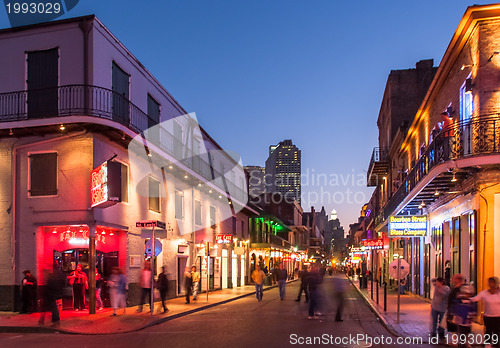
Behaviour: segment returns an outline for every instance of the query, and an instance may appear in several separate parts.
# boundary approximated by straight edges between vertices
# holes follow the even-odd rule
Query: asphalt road
[[[300,346],[315,342],[315,346],[352,347],[421,347],[421,344],[396,343],[396,338],[389,333],[370,310],[354,288],[342,278],[348,288],[344,300],[345,305],[343,322],[335,322],[336,301],[333,295],[334,279],[327,277],[323,283],[322,289],[321,314],[318,319],[308,319],[307,309],[308,303],[294,301],[297,295],[299,282],[287,285],[285,300],[280,301],[277,288],[264,292],[263,302],[257,302],[254,296],[248,297],[180,318],[146,329],[132,333],[96,336],[56,334],[0,334],[0,347],[5,348],[60,347],[74,348],[81,347],[91,347],[95,348],[110,347],[124,348],[133,347],[145,348],[150,347],[225,347],[250,348]],[[382,340],[382,336],[385,340],[382,344],[370,343],[370,338]],[[365,334],[369,337],[367,342]]]

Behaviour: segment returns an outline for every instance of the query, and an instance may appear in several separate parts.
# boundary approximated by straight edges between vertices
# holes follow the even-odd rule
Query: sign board
[[[369,250],[374,249],[383,249],[384,247],[384,240],[382,239],[378,239],[374,240],[362,240],[361,242],[365,249]]]
[[[102,208],[109,206],[121,201],[121,164],[117,162],[108,161],[103,163],[91,171],[91,207],[96,207],[98,206]]]
[[[413,216],[390,216],[389,225],[389,237],[425,237],[427,233],[427,216],[425,215]]]
[[[234,247],[233,252],[236,255],[244,255],[245,253],[245,248],[243,247]]]
[[[155,240],[154,246],[155,252],[154,254],[156,258],[162,251],[162,244],[160,240],[156,239]],[[152,256],[152,248],[153,244],[152,239],[151,239],[147,241],[145,245],[145,252],[147,256]]]
[[[217,244],[230,244],[232,241],[233,236],[232,235],[224,234],[218,234],[216,235],[215,236],[215,240]]]
[[[405,278],[409,275],[410,267],[407,261],[403,259],[400,259],[400,270],[399,274],[401,279]],[[398,277],[398,261],[397,259],[392,261],[389,265],[389,274],[393,279],[397,279]]]
[[[165,222],[160,221],[156,220],[143,220],[141,221],[137,221],[136,223],[136,227],[156,227],[160,229],[166,229],[166,225]]]

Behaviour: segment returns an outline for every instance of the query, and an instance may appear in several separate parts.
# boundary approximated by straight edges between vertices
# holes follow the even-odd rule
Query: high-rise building
[[[277,144],[269,147],[269,156],[266,162],[266,192],[278,192],[287,200],[293,201],[294,198],[300,205],[301,197],[301,152],[299,148],[292,143],[292,140],[285,140]]]
[[[265,168],[260,166],[245,166],[244,169],[247,173],[248,177],[248,193],[251,198],[257,197],[265,193]]]

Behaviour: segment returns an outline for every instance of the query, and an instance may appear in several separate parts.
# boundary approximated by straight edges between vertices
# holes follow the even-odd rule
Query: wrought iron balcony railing
[[[377,186],[381,179],[388,174],[389,165],[388,150],[384,148],[379,148],[377,147],[373,150],[367,173],[367,186]]]
[[[209,181],[215,182],[223,190],[227,192],[244,204],[247,196],[245,189],[238,187],[229,180],[222,180],[225,173],[220,173],[210,165],[207,154],[203,155],[196,154],[184,143],[173,135],[125,97],[111,90],[102,87],[83,85],[67,85],[54,88],[4,93],[0,93],[0,122],[18,121],[71,116],[90,116],[114,121],[127,127],[136,133],[144,136],[155,145]]]
[[[500,153],[500,115],[491,115],[474,118],[466,122],[457,122],[447,128],[442,130],[433,140],[421,155],[419,159],[412,169],[404,179],[399,187],[377,216],[376,221],[377,225],[383,223],[397,209],[400,204],[410,193],[423,178],[435,167],[440,164],[451,160],[455,160],[477,156]]]

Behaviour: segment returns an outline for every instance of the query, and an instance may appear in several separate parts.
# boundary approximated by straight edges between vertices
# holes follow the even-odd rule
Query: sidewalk
[[[197,301],[193,301],[189,304],[185,304],[185,296],[167,300],[168,313],[158,313],[162,302],[155,302],[155,315],[151,316],[148,305],[145,305],[142,313],[136,313],[138,306],[128,307],[124,316],[122,310],[118,310],[118,316],[110,317],[113,312],[112,308],[106,308],[93,315],[88,315],[88,310],[83,312],[65,311],[60,312],[61,321],[60,327],[56,329],[51,327],[51,316],[48,312],[45,319],[45,327],[37,324],[41,313],[27,314],[21,314],[10,312],[0,312],[0,332],[46,333],[89,334],[93,335],[131,332],[139,330],[193,313],[255,294],[255,287],[250,285],[230,289],[226,289],[210,292],[208,302],[206,298],[206,293],[199,294]],[[277,285],[264,287],[264,292],[277,286]]]
[[[384,313],[384,289],[381,285],[379,288],[379,304],[376,303],[376,284],[374,281],[373,300],[371,298],[371,283],[369,280],[367,289],[359,289],[359,280],[350,279],[351,282],[381,321],[391,333],[397,336],[408,337],[428,337],[430,333],[432,320],[431,313],[430,302],[412,294],[408,295],[400,295],[400,322],[397,321],[397,290],[387,290],[387,311]],[[484,334],[484,328],[481,324],[474,323],[471,330],[475,334]]]

